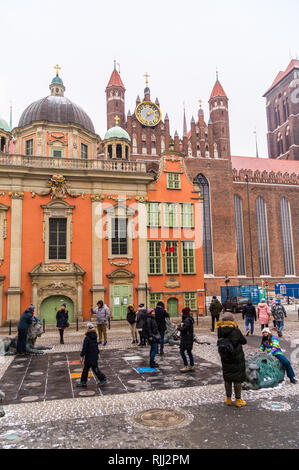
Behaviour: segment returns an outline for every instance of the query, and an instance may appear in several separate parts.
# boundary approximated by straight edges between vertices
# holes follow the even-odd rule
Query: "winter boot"
[[[191,366],[190,364],[189,369],[189,371],[194,372],[195,370],[195,366]]]
[[[185,372],[189,372],[190,370],[188,365],[186,366],[184,366],[181,370],[180,368],[180,372],[185,373]]]
[[[245,401],[240,398],[238,399],[236,399],[235,404],[236,407],[241,407],[246,406],[247,402],[246,404],[246,401]]]
[[[227,397],[225,401],[225,403],[227,406],[231,406],[232,404],[232,402],[231,397]]]
[[[76,386],[79,387],[86,387],[87,385],[87,383],[81,382],[77,382]]]
[[[150,366],[151,368],[155,368],[159,367],[159,363],[158,365],[155,361],[151,362],[150,361]]]
[[[100,386],[104,385],[107,381],[106,377],[105,379],[103,379],[98,382],[98,386]]]

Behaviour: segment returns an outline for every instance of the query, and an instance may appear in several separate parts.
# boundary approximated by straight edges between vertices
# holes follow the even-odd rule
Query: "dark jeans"
[[[88,378],[88,374],[90,369],[90,367],[98,379],[100,381],[106,379],[106,377],[100,370],[97,363],[84,363],[84,368],[82,372],[81,378],[81,382],[83,383],[87,383]]]
[[[146,345],[146,338],[142,335],[142,331],[140,328],[138,331],[140,339],[140,343],[138,344],[142,345]]]
[[[280,321],[274,320],[274,323],[273,321],[274,326],[278,329],[278,332],[281,336],[282,332],[284,325],[284,321]]]
[[[163,353],[164,349],[164,344],[165,330],[159,330],[160,336],[161,336],[160,343],[160,353]]]
[[[250,330],[251,334],[253,334],[254,328],[254,318],[250,317],[246,317],[245,320],[245,325],[246,331],[249,331],[249,325],[251,326]]]
[[[293,370],[290,362],[284,355],[280,354],[276,354],[275,357],[280,360],[280,361],[283,365],[286,371],[286,373],[289,379],[291,379],[295,377],[295,374]]]
[[[28,330],[18,329],[18,333],[17,348],[17,353],[21,354],[26,352],[26,343]]]
[[[150,362],[154,362],[155,361],[155,357],[158,351],[158,342],[157,344],[156,342],[151,344],[150,357]]]
[[[185,366],[188,366],[188,362],[185,353],[186,350],[189,357],[190,362],[190,366],[194,366],[194,360],[193,355],[191,349],[187,348],[182,348],[181,346],[180,351],[180,353],[183,360]]]
[[[219,322],[217,321],[219,321],[220,314],[216,314],[218,315],[212,315],[212,321],[211,330],[214,331],[215,327],[215,321]]]

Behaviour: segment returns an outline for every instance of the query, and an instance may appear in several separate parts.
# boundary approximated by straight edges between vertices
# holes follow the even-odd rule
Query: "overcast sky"
[[[13,125],[17,126],[21,113],[29,104],[49,94],[49,84],[55,75],[54,66],[58,63],[62,68],[60,74],[66,87],[66,96],[84,109],[92,119],[97,133],[103,138],[106,128],[106,112],[105,89],[113,69],[114,57],[120,64],[121,77],[126,88],[126,112],[134,110],[137,93],[142,98],[145,85],[144,72],[150,73],[149,84],[153,101],[158,97],[163,116],[168,112],[172,136],[176,129],[182,137],[183,115],[183,101],[185,104],[189,131],[191,116],[197,117],[198,100],[202,98],[206,121],[208,122],[208,102],[216,77],[216,68],[219,68],[219,78],[229,99],[231,143],[232,155],[255,156],[254,130],[256,126],[260,156],[267,157],[265,100],[262,96],[280,70],[285,70],[291,59],[299,55],[299,39],[298,30],[299,0],[252,0],[248,1],[226,0],[152,0],[147,2],[140,0],[84,0],[0,0],[2,55],[0,78],[0,116],[9,121],[10,99],[13,103]]]

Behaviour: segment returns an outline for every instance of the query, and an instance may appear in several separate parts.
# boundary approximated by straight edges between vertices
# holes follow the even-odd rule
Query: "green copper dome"
[[[121,127],[117,125],[114,127],[109,129],[106,133],[104,138],[104,142],[105,140],[114,139],[125,139],[131,142],[131,139],[128,133]]]
[[[4,129],[2,130],[9,132],[11,131],[10,127],[6,121],[4,119],[0,118],[0,129]]]
[[[53,79],[51,83],[51,85],[54,84],[63,85],[63,82],[61,78],[57,75],[53,78]]]

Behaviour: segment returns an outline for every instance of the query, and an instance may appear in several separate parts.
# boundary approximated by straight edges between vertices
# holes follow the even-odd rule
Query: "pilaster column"
[[[148,259],[147,236],[147,208],[146,204],[142,203],[138,203],[138,239],[139,261],[139,284],[137,289],[138,291],[138,304],[142,303],[146,304],[146,284],[148,284]]]
[[[3,322],[3,285],[5,277],[6,276],[0,276],[0,326],[2,326]]]
[[[97,195],[93,195],[92,198],[92,287],[91,289],[93,301],[93,306],[95,306],[99,298],[103,296],[105,289],[103,283],[103,279],[102,266],[103,262],[102,257],[103,229],[103,212],[102,201],[101,196]]]
[[[9,287],[7,291],[8,300],[7,305],[7,320],[18,321],[20,317],[20,298],[23,291],[21,289],[21,275],[22,243],[22,209],[24,193],[20,191],[12,191],[8,194],[11,198],[11,237],[10,260],[10,272]]]
[[[77,317],[81,322],[83,319],[83,311],[82,313],[83,305],[83,284],[82,280],[77,280],[76,284],[77,288]]]

